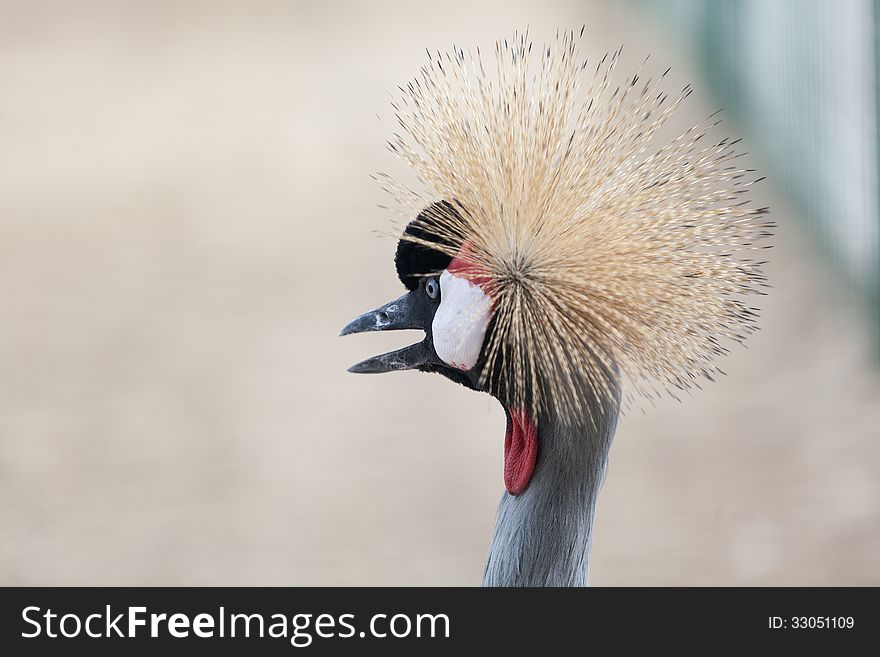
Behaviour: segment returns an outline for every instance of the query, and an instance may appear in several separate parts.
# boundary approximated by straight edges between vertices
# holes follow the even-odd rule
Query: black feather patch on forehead
[[[425,275],[441,271],[447,268],[452,258],[447,254],[401,238],[398,243],[395,258],[396,270],[401,281],[410,291],[418,288],[420,279]],[[452,245],[447,240],[443,240],[431,230],[431,225],[436,225],[437,217],[450,216],[460,216],[454,206],[446,201],[441,201],[433,204],[424,210],[405,228],[404,233],[426,241]]]

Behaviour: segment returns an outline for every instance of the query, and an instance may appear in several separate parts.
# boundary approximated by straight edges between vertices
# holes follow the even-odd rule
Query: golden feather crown
[[[469,261],[472,271],[490,279],[494,322],[484,344],[480,383],[513,407],[528,408],[534,417],[582,418],[606,406],[600,402],[615,394],[621,377],[629,397],[687,390],[720,371],[714,362],[731,341],[740,343],[755,329],[758,312],[746,300],[767,287],[762,265],[753,255],[773,227],[764,208],[753,208],[746,196],[755,178],[752,170],[741,168],[735,140],[710,141],[706,134],[715,124],[710,118],[659,144],[657,132],[690,93],[690,85],[671,98],[661,87],[666,73],[644,81],[642,71],[616,82],[621,49],[591,65],[578,54],[582,31],[560,33],[552,44],[538,50],[524,33],[496,43],[492,73],[486,71],[482,54],[459,49],[431,54],[419,76],[401,88],[392,103],[399,127],[388,146],[415,170],[424,188],[419,192],[385,177],[386,187],[407,209],[429,207],[420,220],[438,240],[430,241],[406,231],[402,238]]]

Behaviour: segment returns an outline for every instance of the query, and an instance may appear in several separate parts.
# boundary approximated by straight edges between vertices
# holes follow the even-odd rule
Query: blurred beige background
[[[551,38],[557,27],[588,27],[590,55],[624,43],[632,65],[650,52],[659,71],[672,64],[670,89],[697,80],[697,92],[678,119],[686,124],[716,109],[694,70],[659,27],[629,5],[592,2],[163,2],[0,2],[0,584],[479,585],[502,482],[503,411],[493,401],[437,378],[412,372],[367,378],[344,372],[354,361],[415,340],[411,334],[335,337],[347,319],[400,293],[392,262],[394,242],[372,235],[391,221],[371,173],[397,166],[385,149],[389,91],[415,74],[427,48],[484,45],[528,24],[536,41]],[[821,262],[772,180],[758,192],[780,225],[770,272],[775,288],[765,302],[764,330],[722,364],[729,376],[686,400],[630,413],[621,421],[598,511],[591,573],[593,584],[880,584],[880,380],[861,312]]]

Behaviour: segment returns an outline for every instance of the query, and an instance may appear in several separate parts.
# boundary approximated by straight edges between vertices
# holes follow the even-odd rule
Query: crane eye
[[[435,300],[439,297],[440,288],[437,279],[432,277],[428,279],[425,284],[425,290],[427,294],[430,299]]]

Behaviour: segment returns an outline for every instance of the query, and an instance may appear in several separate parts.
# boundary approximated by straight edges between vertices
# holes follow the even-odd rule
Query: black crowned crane
[[[426,190],[418,192],[385,177],[386,188],[417,215],[404,229],[395,254],[397,273],[408,291],[401,297],[350,322],[341,333],[421,328],[426,336],[420,343],[358,363],[350,372],[375,373],[412,369],[435,373],[498,398],[506,412],[503,493],[484,577],[487,586],[585,585],[595,505],[622,403],[635,396],[685,391],[720,372],[712,361],[755,329],[757,311],[744,301],[765,287],[762,264],[749,256],[771,229],[764,208],[752,208],[744,196],[755,179],[739,165],[734,142],[703,139],[712,124],[704,122],[656,146],[658,131],[691,90],[687,87],[671,100],[659,87],[663,78],[643,80],[641,73],[614,83],[619,50],[590,67],[578,54],[578,37],[569,31],[539,51],[522,34],[496,44],[494,75],[487,74],[480,54],[456,50],[434,54],[393,103],[400,129],[390,142],[391,149],[414,168]]]

